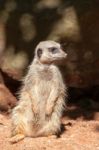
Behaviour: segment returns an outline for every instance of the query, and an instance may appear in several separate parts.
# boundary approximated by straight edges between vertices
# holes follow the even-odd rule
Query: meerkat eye
[[[37,56],[40,58],[42,54],[42,49],[39,48],[37,51]]]
[[[58,48],[54,47],[51,47],[50,50],[53,54],[57,53],[59,51]]]

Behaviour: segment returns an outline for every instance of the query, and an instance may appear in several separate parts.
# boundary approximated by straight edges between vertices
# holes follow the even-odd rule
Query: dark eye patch
[[[42,54],[42,49],[39,48],[37,51],[37,56],[40,58]]]
[[[59,50],[59,49],[55,47],[51,47],[50,49],[49,47],[49,51],[53,53],[54,54],[58,52]]]

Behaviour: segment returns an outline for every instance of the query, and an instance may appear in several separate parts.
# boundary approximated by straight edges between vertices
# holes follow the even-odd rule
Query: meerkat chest
[[[46,70],[42,72],[39,74],[39,80],[38,78],[40,88],[42,88],[40,90],[44,92],[46,91],[47,93],[47,91],[50,92],[52,83],[53,83],[53,79],[54,77],[53,72],[50,71],[50,70]]]
[[[50,70],[45,70],[41,72],[38,72],[37,77],[36,84],[35,85],[35,89],[34,87],[35,91],[35,93],[36,91],[39,96],[40,97],[44,99],[47,99],[49,96],[52,89],[53,87],[54,89],[54,84],[53,86],[54,82],[54,75],[52,71]]]
[[[39,73],[39,80],[43,82],[49,82],[50,80],[50,83],[52,79],[53,81],[53,72],[52,72],[49,70],[44,70],[46,71],[41,71],[43,72]]]

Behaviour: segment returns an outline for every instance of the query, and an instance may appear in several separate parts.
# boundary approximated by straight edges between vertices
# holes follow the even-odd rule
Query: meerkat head
[[[40,42],[37,46],[35,50],[35,56],[37,60],[40,60],[38,61],[44,64],[49,64],[60,61],[61,60],[65,59],[67,55],[62,49],[60,44],[54,41],[44,41]]]

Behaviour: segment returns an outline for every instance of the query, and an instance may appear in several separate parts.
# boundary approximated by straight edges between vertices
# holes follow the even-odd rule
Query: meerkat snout
[[[61,60],[65,59],[67,55],[62,49],[60,44],[54,41],[42,41],[44,42],[40,42],[37,46],[35,52],[35,57],[37,57],[37,58],[40,62],[45,64],[49,64],[54,62],[54,63]]]

